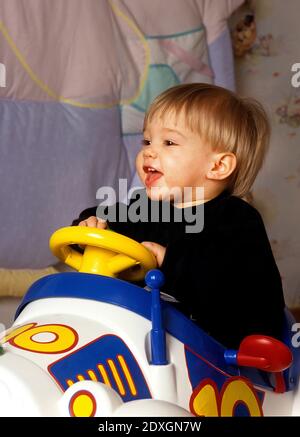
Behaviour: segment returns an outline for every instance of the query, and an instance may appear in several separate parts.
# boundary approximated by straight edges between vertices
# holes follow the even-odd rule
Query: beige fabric
[[[41,269],[10,269],[0,269],[0,297],[8,296],[15,297],[20,297],[24,295],[32,284],[39,279],[43,277],[51,274],[58,273],[60,270],[58,266],[52,266],[47,268]]]

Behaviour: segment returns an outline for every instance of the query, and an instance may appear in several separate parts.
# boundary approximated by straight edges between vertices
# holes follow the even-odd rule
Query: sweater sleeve
[[[228,319],[228,326],[233,336],[240,340],[247,335],[254,334],[262,334],[280,338],[282,335],[284,302],[281,278],[271,248],[263,222],[258,212],[250,207],[242,217],[240,223],[233,222],[232,226],[225,222],[224,226],[220,227],[218,234],[219,238],[222,243],[221,254],[223,264],[220,268],[221,277],[226,277],[224,290],[226,294],[223,298],[225,307],[230,307],[229,314],[233,322],[237,321],[237,326]],[[238,336],[236,327],[239,331]]]
[[[167,278],[165,289],[176,297],[179,301],[183,302],[186,313],[191,315],[203,329],[224,345],[237,348],[244,337],[251,334],[262,334],[281,338],[282,329],[284,302],[280,275],[274,259],[262,219],[257,211],[247,205],[240,210],[231,209],[229,213],[225,212],[217,227],[208,227],[196,236],[187,236],[179,241],[172,242],[168,245],[164,261],[161,267]]]

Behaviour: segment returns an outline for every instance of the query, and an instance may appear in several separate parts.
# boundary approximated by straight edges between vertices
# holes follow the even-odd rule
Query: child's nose
[[[148,146],[144,151],[144,156],[147,157],[155,158],[157,157],[157,153],[152,146]]]

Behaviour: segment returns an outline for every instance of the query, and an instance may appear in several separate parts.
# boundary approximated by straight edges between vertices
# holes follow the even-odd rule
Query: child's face
[[[212,151],[210,146],[203,143],[198,133],[190,131],[186,125],[184,114],[179,114],[176,118],[174,114],[170,113],[162,119],[157,115],[148,123],[144,132],[144,139],[142,147],[136,158],[136,163],[137,171],[142,181],[146,188],[147,194],[152,200],[174,200],[187,202],[197,200],[195,190],[191,190],[193,195],[189,198],[175,199],[169,193],[172,188],[177,187],[183,196],[183,187],[205,187],[206,179],[206,174],[210,167],[212,160]]]

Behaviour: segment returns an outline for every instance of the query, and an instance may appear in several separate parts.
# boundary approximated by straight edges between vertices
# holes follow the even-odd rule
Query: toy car
[[[18,308],[13,326],[0,335],[3,353],[0,357],[0,415],[5,416],[168,416],[223,416],[300,415],[300,393],[298,385],[300,350],[291,345],[291,316],[286,312],[286,326],[281,341],[266,336],[252,335],[243,340],[238,351],[227,350],[171,305],[161,299],[159,289],[163,282],[163,274],[156,267],[154,256],[142,245],[126,237],[110,231],[79,227],[71,227],[57,230],[50,239],[50,246],[54,254],[80,272],[66,272],[47,276],[37,281],[29,290]],[[127,281],[145,277],[148,290]],[[86,247],[82,255],[74,249],[73,243]]]

